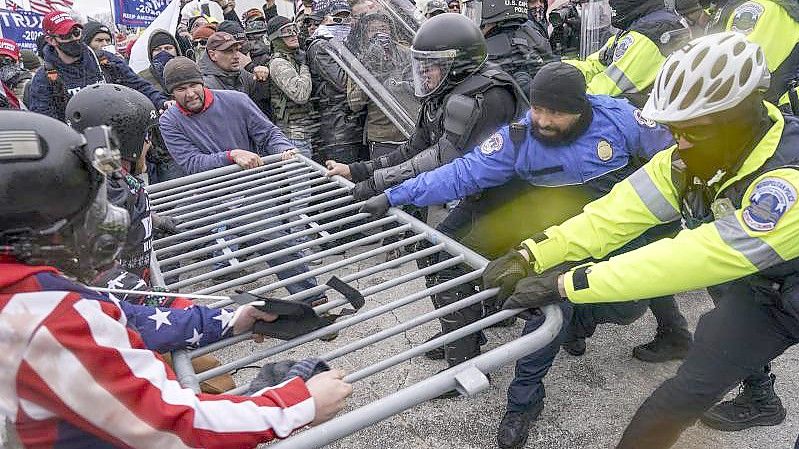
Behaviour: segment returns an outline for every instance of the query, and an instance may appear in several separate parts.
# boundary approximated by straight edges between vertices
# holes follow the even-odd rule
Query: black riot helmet
[[[118,255],[127,232],[129,219],[125,210],[108,203],[106,196],[105,175],[95,168],[94,154],[103,154],[110,147],[109,130],[106,126],[87,129],[87,138],[59,121],[43,115],[20,111],[0,111],[0,223],[0,251],[12,255],[21,262],[38,265],[51,265],[84,280],[92,277],[97,270],[109,265]]]
[[[474,73],[484,64],[487,58],[487,47],[485,39],[478,27],[464,15],[452,13],[445,13],[432,17],[424,22],[415,35],[411,49],[415,92],[417,97],[423,98],[442,91],[448,86],[453,86],[461,82]]]
[[[124,86],[113,84],[95,84],[82,89],[70,99],[66,107],[66,117],[67,123],[79,132],[83,132],[86,128],[104,125],[109,126],[117,140],[122,159],[131,163],[131,169],[134,170],[140,157],[145,140],[150,130],[157,125],[158,115],[151,101],[142,93]]]
[[[464,0],[461,4],[461,13],[470,19],[479,26],[511,20],[519,20],[523,21],[528,19],[528,4],[527,0]]]

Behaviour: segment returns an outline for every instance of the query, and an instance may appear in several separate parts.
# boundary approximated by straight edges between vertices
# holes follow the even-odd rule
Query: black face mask
[[[78,57],[82,54],[83,48],[83,43],[79,39],[74,41],[66,42],[62,42],[58,43],[58,48],[60,48],[63,53],[70,57],[74,58]]]
[[[542,24],[547,24],[547,11],[546,7],[542,5],[537,7],[531,8],[528,9],[528,19],[535,22]]]
[[[720,171],[732,174],[740,163],[759,141],[772,124],[765,111],[752,110],[749,114],[723,121],[711,127],[707,126],[684,130],[675,132],[675,138],[682,134],[693,146],[688,149],[678,151],[680,157],[686,165],[690,174],[697,177],[706,182],[712,179]],[[759,120],[752,120],[752,117],[759,117]]]

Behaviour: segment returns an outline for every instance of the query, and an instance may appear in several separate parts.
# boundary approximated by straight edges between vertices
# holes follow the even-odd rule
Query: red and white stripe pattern
[[[6,8],[12,11],[22,10],[23,9],[21,5],[17,4],[15,1],[11,0],[5,0]]]
[[[249,448],[267,440],[288,436],[293,430],[309,423],[314,418],[314,402],[301,379],[295,378],[253,397],[197,394],[180,386],[171,370],[158,355],[146,349],[139,335],[124,325],[125,319],[122,310],[113,303],[87,299],[74,292],[37,291],[25,293],[0,294],[0,335],[11,338],[0,338],[0,415],[11,416],[24,447],[51,448],[62,442],[58,423],[62,421],[85,437],[85,442],[75,441],[75,431],[69,435],[70,443],[86,447],[98,439],[126,448]]]
[[[65,11],[71,9],[74,3],[74,0],[30,0],[30,6],[32,10],[37,12],[41,14],[46,14],[54,10]]]

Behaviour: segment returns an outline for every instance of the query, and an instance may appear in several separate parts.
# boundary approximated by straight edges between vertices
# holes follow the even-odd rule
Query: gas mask
[[[537,23],[546,25],[547,21],[546,6],[541,5],[528,9],[528,19]]]
[[[106,182],[106,173],[112,173],[121,167],[121,158],[119,152],[111,143],[111,129],[105,126],[86,128],[84,133],[86,144],[70,149],[82,162],[93,197],[85,208],[71,217],[62,219],[43,229],[21,229],[18,235],[7,234],[6,239],[10,244],[4,249],[26,264],[54,266],[82,281],[91,281],[98,273],[112,264],[117,258],[125,242],[130,221],[127,211],[108,202]]]
[[[65,239],[79,261],[75,274],[79,277],[93,277],[96,272],[111,265],[122,250],[130,223],[128,212],[124,209],[108,202],[106,182],[107,176],[119,170],[122,166],[120,152],[112,143],[110,127],[99,126],[83,130],[87,141],[84,152],[90,159],[99,183],[96,195],[84,214],[83,218],[72,223]]]

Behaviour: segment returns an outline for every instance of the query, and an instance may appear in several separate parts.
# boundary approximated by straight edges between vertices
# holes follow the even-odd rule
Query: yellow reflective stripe
[[[766,242],[760,238],[751,236],[745,231],[740,222],[734,214],[713,222],[722,239],[725,243],[745,256],[757,269],[761,271],[786,261]]]
[[[628,181],[644,204],[655,217],[663,223],[671,222],[680,218],[680,212],[672,205],[658,188],[649,174],[644,168],[640,168],[626,179]]]
[[[634,82],[618,67],[614,65],[610,65],[605,72],[606,76],[611,80],[622,93],[638,93],[639,91]]]

